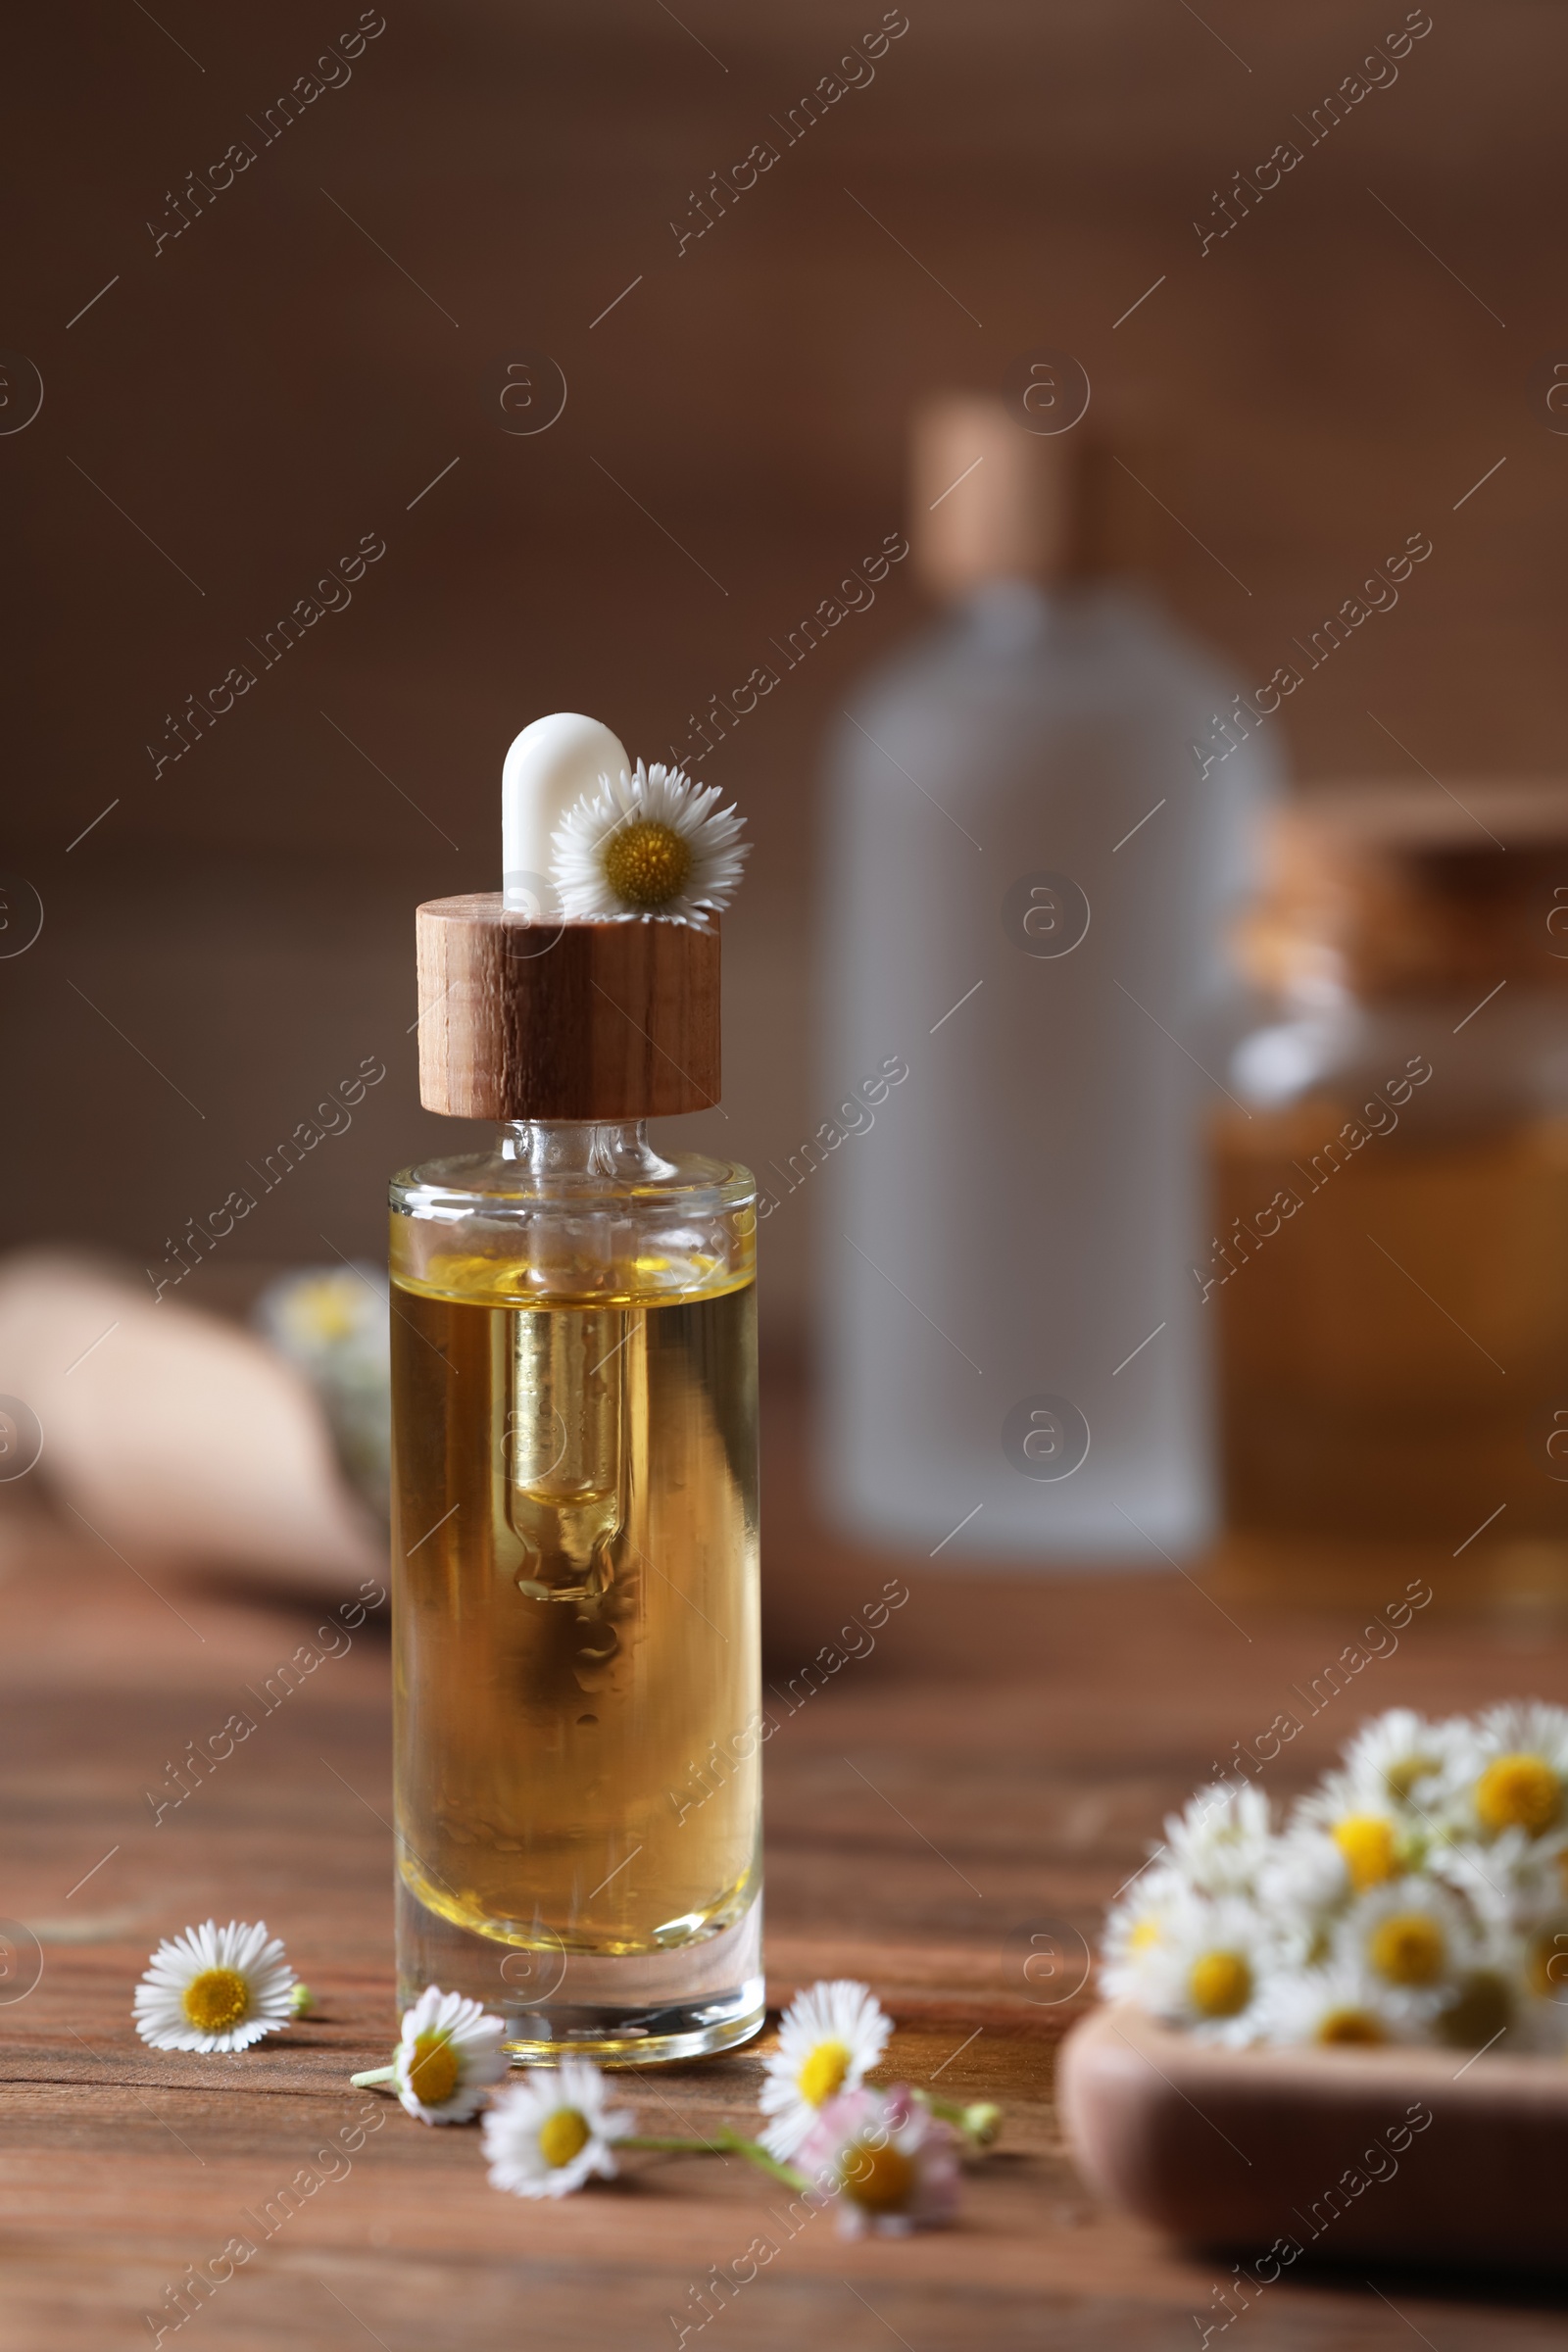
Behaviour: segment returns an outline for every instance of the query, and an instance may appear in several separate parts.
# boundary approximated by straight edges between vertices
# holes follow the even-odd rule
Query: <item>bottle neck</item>
[[[524,1120],[504,1123],[499,1132],[499,1154],[537,1179],[610,1178],[622,1183],[669,1176],[673,1167],[649,1144],[646,1121],[603,1122]]]

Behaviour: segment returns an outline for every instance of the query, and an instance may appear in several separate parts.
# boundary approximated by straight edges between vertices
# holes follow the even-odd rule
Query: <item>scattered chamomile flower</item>
[[[269,1936],[265,1923],[219,1926],[211,1920],[158,1945],[135,1992],[132,2009],[140,2036],[153,2047],[170,2050],[211,2052],[238,2051],[290,2023],[293,1975],[285,1962],[282,1940]]]
[[[587,2060],[565,2058],[557,2071],[530,2069],[523,2080],[496,2093],[482,2123],[483,2146],[493,2186],[526,2198],[562,2197],[582,2187],[591,2176],[612,2179],[617,2170],[612,2144],[633,2133],[636,2117],[628,2110],[611,2111],[606,2103],[608,2090],[601,2069]]]
[[[429,2125],[468,2122],[485,2102],[490,2086],[506,2076],[509,2062],[501,2046],[505,2029],[504,2020],[484,2012],[479,2001],[430,1985],[403,2016],[401,2037],[392,2062],[392,2082],[402,2106],[411,2115]]]
[[[1341,1960],[1319,1967],[1283,1972],[1266,1985],[1259,2007],[1260,2038],[1272,2043],[1323,2046],[1373,2046],[1393,2044],[1409,2038],[1408,2022],[1384,1986],[1353,1961]]]
[[[930,2113],[905,2085],[884,2091],[863,2085],[831,2098],[812,2119],[795,2161],[813,2182],[812,2194],[825,2201],[837,2196],[840,2231],[851,2238],[867,2233],[900,2234],[949,2222],[956,2211],[959,2194],[958,2140],[950,2125]]]
[[[679,769],[637,761],[635,774],[601,778],[598,793],[578,801],[553,835],[552,875],[564,914],[570,920],[673,920],[706,931],[710,913],[721,911],[738,887],[749,846],[740,842],[743,822],[733,808],[719,808],[719,788],[699,786]]]
[[[313,1990],[302,1981],[296,1980],[289,1989],[288,2007],[290,2018],[303,2019],[313,2014],[316,2004]]]
[[[1144,1999],[1152,2014],[1191,2031],[1196,2038],[1238,2048],[1260,2038],[1260,2006],[1265,1986],[1283,1958],[1276,1927],[1250,1899],[1235,1894],[1210,1898],[1191,1892],[1166,1918],[1158,1943],[1152,1947]]]
[[[845,2092],[858,2091],[867,2071],[876,2065],[893,2031],[892,2024],[865,1985],[850,1980],[819,1982],[798,1995],[780,2022],[777,2049],[766,2060],[760,2101],[762,2112],[773,2119],[760,2135],[761,2145],[779,2160],[792,2158],[827,2104]]]

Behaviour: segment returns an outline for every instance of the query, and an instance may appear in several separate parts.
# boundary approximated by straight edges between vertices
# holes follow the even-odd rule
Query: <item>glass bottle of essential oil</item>
[[[406,2003],[431,1983],[466,1992],[505,2017],[514,2054],[536,2063],[572,2051],[609,2063],[688,2057],[742,2041],[761,2024],[755,1185],[746,1169],[652,1148],[645,1118],[705,1107],[718,1097],[718,937],[703,920],[560,917],[545,871],[553,823],[627,765],[609,730],[575,719],[538,722],[509,766],[508,891],[420,907],[421,1092],[427,1107],[501,1121],[494,1151],[412,1168],[392,1184],[395,1733],[399,1991]],[[646,870],[702,857],[701,828],[626,782],[599,831]]]
[[[1212,1244],[1193,1277],[1222,1335],[1222,1411],[1229,1522],[1266,1559],[1309,1577],[1328,1538],[1343,1560],[1366,1545],[1423,1548],[1446,1576],[1568,1591],[1568,787],[1461,785],[1449,800],[1431,786],[1338,788],[1309,796],[1276,826],[1271,886],[1243,932],[1243,960],[1274,999],[1271,1015],[1236,1052],[1229,1080],[1238,1102],[1215,1122]]]

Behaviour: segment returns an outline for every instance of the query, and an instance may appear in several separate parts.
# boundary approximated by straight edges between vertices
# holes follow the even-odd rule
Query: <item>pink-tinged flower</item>
[[[865,2233],[906,2234],[916,2229],[940,2226],[954,2218],[958,2200],[958,2139],[951,2126],[932,2115],[904,2084],[885,2091],[866,2086],[842,2094],[824,2106],[794,2159],[823,2200],[837,2196],[841,2233],[852,2238]]]

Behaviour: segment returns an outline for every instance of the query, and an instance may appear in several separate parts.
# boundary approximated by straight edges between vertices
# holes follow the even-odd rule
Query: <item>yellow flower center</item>
[[[1331,1835],[1344,1859],[1354,1889],[1359,1892],[1384,1882],[1397,1873],[1399,1865],[1394,1824],[1376,1815],[1350,1815],[1334,1825]]]
[[[686,841],[669,825],[644,818],[618,829],[609,840],[603,854],[603,867],[608,882],[620,899],[639,907],[655,908],[665,905],[679,895],[691,868],[691,851]]]
[[[853,2201],[871,2213],[883,2214],[901,2211],[907,2203],[916,2179],[916,2169],[910,2158],[890,2144],[878,2146],[858,2142],[841,2159],[840,2183]]]
[[[1433,1984],[1442,1974],[1446,1950],[1445,1935],[1440,1923],[1425,1913],[1414,1912],[1391,1915],[1378,1926],[1370,1941],[1369,1954],[1374,1969],[1392,1983],[1406,1985],[1423,1985]]]
[[[1388,2037],[1378,2021],[1366,2012],[1354,2009],[1340,2009],[1328,2013],[1320,2021],[1314,2038],[1320,2044],[1353,2044],[1370,2045],[1383,2043]]]
[[[1135,1950],[1147,1949],[1159,1940],[1159,1930],[1154,1920],[1146,1918],[1138,1922],[1131,1931],[1128,1939],[1129,1948]]]
[[[228,1967],[215,1967],[198,1974],[184,1988],[181,1999],[186,2018],[198,2031],[220,2034],[244,2020],[250,2006],[250,1986],[243,1976]]]
[[[458,2083],[460,2070],[459,2059],[446,2035],[427,2031],[416,2037],[412,2061],[408,2069],[409,2086],[421,2104],[432,2108],[439,2107],[451,2096]]]
[[[590,2129],[584,2117],[574,2109],[559,2108],[548,2116],[538,2131],[537,2143],[546,2163],[554,2169],[561,2169],[570,2164],[587,2144],[591,2136]]]
[[[1466,1978],[1456,1998],[1440,2015],[1436,2028],[1442,2040],[1454,2047],[1481,2049],[1498,2037],[1513,2020],[1513,1998],[1507,1983],[1493,1972],[1476,1972]]]
[[[1497,1757],[1483,1773],[1475,1792],[1476,1808],[1485,1827],[1495,1834],[1514,1826],[1538,1836],[1555,1823],[1561,1806],[1563,1788],[1558,1774],[1540,1756],[1517,1753]]]
[[[297,1292],[288,1308],[292,1319],[308,1333],[329,1344],[350,1336],[357,1326],[356,1300],[352,1294],[352,1285],[343,1283],[335,1276],[329,1276]]]
[[[846,2079],[850,2064],[850,2052],[844,2043],[831,2040],[816,2044],[798,2072],[797,2084],[803,2098],[813,2107],[820,2107],[839,2092]]]
[[[1204,2018],[1219,2019],[1235,2016],[1246,2007],[1251,1996],[1253,1980],[1250,1968],[1243,1956],[1227,1951],[1212,1951],[1202,1955],[1193,1964],[1189,1979],[1189,1990],[1194,2005]]]

